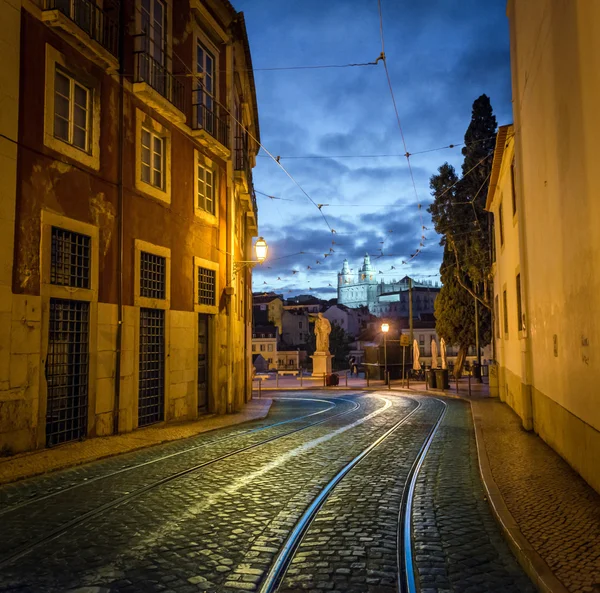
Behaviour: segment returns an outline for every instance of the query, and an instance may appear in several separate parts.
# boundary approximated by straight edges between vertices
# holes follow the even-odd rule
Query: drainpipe
[[[119,418],[121,383],[120,379],[123,326],[123,199],[123,164],[124,142],[124,55],[125,23],[125,1],[121,0],[119,7],[119,91],[118,118],[118,176],[117,183],[118,187],[117,224],[117,248],[118,252],[117,265],[117,287],[118,291],[117,298],[118,321],[116,339],[115,381],[113,419],[113,434],[119,434]]]
[[[228,314],[227,323],[227,392],[226,413],[233,413],[234,409],[234,352],[233,325],[234,321],[233,308],[233,300],[235,296],[234,273],[234,242],[233,238],[234,228],[234,181],[233,158],[229,158],[227,164],[227,176],[228,180],[226,194],[226,232],[227,270],[226,275],[228,288],[227,293],[227,310]],[[226,88],[227,106],[228,110],[233,103],[233,50],[231,41],[226,44]],[[230,120],[229,140],[233,156],[233,148],[234,122]]]

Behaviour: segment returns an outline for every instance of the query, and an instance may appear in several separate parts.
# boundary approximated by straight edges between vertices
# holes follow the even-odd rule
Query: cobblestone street
[[[263,591],[269,572],[290,548],[283,575],[276,583],[281,591],[368,591],[380,593],[396,591],[404,571],[402,547],[398,544],[403,522],[401,510],[413,466],[430,434],[434,440],[418,477],[413,512],[415,574],[422,591],[534,591],[505,544],[486,504],[476,467],[471,418],[468,406],[461,402],[416,396],[407,397],[388,393],[305,392],[276,399],[268,418],[1,487],[0,591],[172,592]],[[318,508],[293,547],[289,543],[304,514],[335,475],[347,471]],[[347,466],[362,455],[358,464]]]

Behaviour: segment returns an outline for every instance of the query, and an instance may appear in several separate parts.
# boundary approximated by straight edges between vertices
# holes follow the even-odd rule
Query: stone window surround
[[[49,313],[50,299],[55,298],[89,302],[89,334],[88,351],[89,355],[88,386],[88,415],[87,419],[88,435],[93,433],[95,429],[97,358],[97,331],[99,264],[99,227],[67,217],[49,210],[41,209],[40,271],[40,291],[42,307],[41,326],[41,337],[39,389],[38,426],[36,438],[38,447],[44,449],[46,436],[47,386],[45,372],[45,362],[47,354],[49,335]],[[91,236],[90,288],[77,288],[50,284],[51,245],[52,226]]]
[[[194,312],[201,313],[212,315],[216,315],[219,311],[220,291],[219,266],[219,263],[196,256],[193,259],[193,282],[194,286],[193,290],[194,300]],[[215,271],[215,305],[198,304],[198,269],[200,266]]]
[[[90,76],[75,66],[72,59],[69,63],[63,54],[49,44],[46,44],[45,83],[44,118],[43,141],[45,146],[90,168],[96,170],[100,170],[100,145],[99,141],[100,131],[100,81]],[[90,100],[88,151],[86,152],[54,136],[55,73],[57,66],[67,75],[89,90]]]
[[[162,309],[166,310],[170,309],[171,285],[171,250],[166,247],[153,244],[139,239],[135,239],[134,246],[134,306],[146,308]],[[141,251],[161,256],[165,258],[165,298],[163,299],[144,297],[140,295],[141,261]]]
[[[218,226],[219,218],[219,170],[214,161],[196,149],[194,149],[194,167],[193,188],[194,212],[197,218],[212,226]],[[201,166],[212,171],[213,179],[214,203],[214,215],[198,206],[198,167]]]
[[[140,109],[136,108],[136,127],[135,131],[136,137],[135,172],[135,186],[138,191],[165,204],[170,205],[171,201],[171,131],[166,127],[162,125]],[[161,136],[164,140],[163,151],[164,149],[164,156],[163,189],[154,186],[142,180],[142,128],[146,128],[155,134]]]

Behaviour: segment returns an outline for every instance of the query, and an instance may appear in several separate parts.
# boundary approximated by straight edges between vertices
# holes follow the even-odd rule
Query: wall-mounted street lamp
[[[266,242],[263,237],[259,237],[254,246],[256,256],[256,260],[242,261],[235,261],[233,265],[234,267],[234,274],[240,270],[248,267],[252,268],[258,264],[262,265],[262,263],[266,260],[268,252],[268,246]]]
[[[387,334],[389,331],[390,327],[388,323],[382,323],[381,328],[382,333],[383,331],[384,339],[384,379],[386,384],[388,384],[387,365]]]

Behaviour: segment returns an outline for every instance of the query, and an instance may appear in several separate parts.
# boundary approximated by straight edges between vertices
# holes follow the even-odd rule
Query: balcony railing
[[[135,53],[135,82],[145,82],[152,88],[165,98],[181,111],[185,111],[185,96],[183,83],[175,79],[171,72],[156,60],[148,53],[143,51]]]
[[[242,134],[236,137],[235,142],[234,167],[235,170],[245,172],[248,180],[250,183],[251,175],[251,171],[248,148],[248,135],[244,131]]]
[[[218,116],[216,113],[201,102],[194,103],[194,111],[193,128],[196,130],[204,130],[212,136],[225,147],[229,148],[229,126],[226,120]],[[202,91],[193,91],[199,96]]]
[[[45,10],[57,10],[61,12],[94,40],[116,57],[118,56],[118,23],[94,3],[89,0],[45,0]]]

